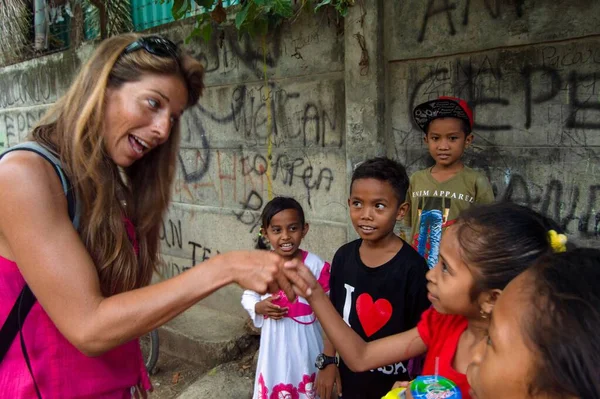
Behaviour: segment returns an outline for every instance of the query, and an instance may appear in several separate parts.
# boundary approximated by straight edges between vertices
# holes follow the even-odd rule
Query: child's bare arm
[[[256,292],[249,290],[245,290],[242,295],[241,303],[244,308],[248,313],[251,320],[256,328],[261,328],[265,319],[261,315],[256,312],[256,306],[261,300],[261,295]]]
[[[337,394],[338,396],[342,396],[341,382],[338,367],[332,364],[323,369],[318,371],[315,383],[316,385],[317,393],[319,397],[329,399],[334,388],[334,384],[336,386]],[[336,356],[336,351],[330,340],[324,335],[323,339],[324,345],[323,353],[327,356],[331,357]]]
[[[298,261],[292,261],[285,264],[288,269],[288,277],[294,284],[307,285],[312,290],[309,295],[298,290],[297,294],[306,297],[317,316],[327,336],[350,369],[356,372],[365,371],[375,368],[406,360],[424,353],[427,349],[416,328],[405,332],[367,343],[347,325],[337,312],[320,286],[308,268]]]
[[[324,346],[323,353],[328,356],[332,357],[336,355],[336,350],[332,342],[328,339],[326,335],[324,333],[323,340]]]

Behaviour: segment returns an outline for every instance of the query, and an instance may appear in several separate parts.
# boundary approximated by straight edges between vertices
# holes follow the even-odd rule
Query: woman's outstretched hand
[[[234,251],[223,254],[226,258],[226,262],[233,267],[233,280],[243,288],[252,290],[261,294],[268,293],[276,293],[280,290],[284,291],[289,301],[293,302],[296,296],[295,291],[305,293],[308,287],[300,278],[295,281],[289,279],[288,275],[293,275],[284,270],[284,262],[283,258],[272,252],[258,250],[256,251]]]

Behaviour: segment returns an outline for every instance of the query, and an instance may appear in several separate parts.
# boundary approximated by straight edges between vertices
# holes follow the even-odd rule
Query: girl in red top
[[[453,226],[449,227],[442,238],[438,263],[427,275],[429,298],[433,306],[425,312],[416,328],[405,332],[367,343],[348,327],[328,301],[327,297],[311,273],[300,264],[290,263],[288,267],[297,268],[300,279],[289,272],[291,279],[297,278],[299,285],[306,283],[311,288],[308,300],[314,310],[326,333],[348,366],[354,371],[364,371],[406,360],[427,353],[423,371],[423,375],[434,375],[437,358],[439,375],[450,379],[459,387],[464,398],[470,399],[469,386],[465,373],[478,343],[487,335],[492,309],[501,292],[509,282],[543,256],[553,252],[551,236],[558,240],[554,224],[539,214],[525,207],[509,203],[473,207],[463,212]],[[548,234],[553,226],[554,234]]]

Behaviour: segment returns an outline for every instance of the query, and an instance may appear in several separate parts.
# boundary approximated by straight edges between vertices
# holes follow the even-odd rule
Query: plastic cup
[[[460,390],[454,382],[446,378],[439,376],[418,376],[410,385],[411,392],[414,399],[463,399]]]

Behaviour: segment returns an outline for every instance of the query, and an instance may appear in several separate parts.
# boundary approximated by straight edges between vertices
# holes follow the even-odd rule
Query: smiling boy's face
[[[352,184],[350,197],[348,203],[350,211],[350,215],[354,228],[362,239],[368,241],[377,241],[387,236],[392,233],[397,220],[401,220],[406,214],[408,207],[406,204],[400,202],[393,188],[389,182],[372,178],[356,179]]]
[[[437,165],[448,167],[453,165],[460,161],[465,149],[473,141],[473,135],[464,131],[464,122],[457,118],[439,118],[432,121],[428,126],[424,141],[428,148],[430,155],[435,161]]]

